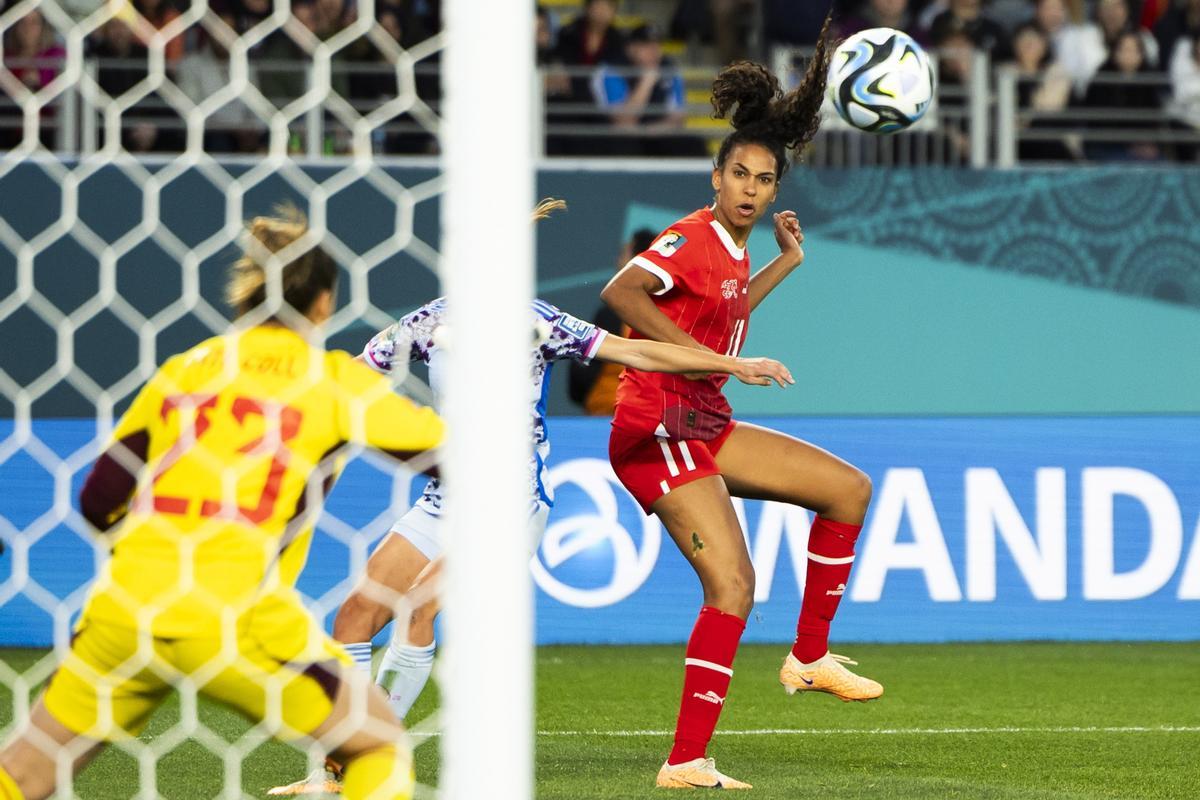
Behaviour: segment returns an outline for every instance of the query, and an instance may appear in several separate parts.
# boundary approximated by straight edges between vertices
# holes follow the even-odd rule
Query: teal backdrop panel
[[[784,358],[801,378],[801,385],[785,393],[732,389],[741,414],[960,414],[1199,413],[1200,377],[1194,367],[1200,306],[1200,169],[1087,169],[1007,172],[933,169],[809,170],[801,165],[787,175],[774,208],[795,208],[806,231],[808,260],[753,317],[748,350]],[[29,161],[0,177],[0,298],[19,292],[18,241],[44,238],[30,261],[32,284],[44,302],[16,306],[0,323],[0,338],[22,346],[0,349],[0,370],[19,386],[29,386],[58,361],[63,343],[47,304],[64,316],[76,314],[101,291],[103,270],[96,240],[115,244],[144,222],[141,187],[121,165],[102,168],[77,187],[78,222],[45,239],[59,221],[65,189],[43,165]],[[701,164],[657,172],[652,162],[630,170],[594,162],[545,168],[538,177],[538,194],[567,198],[571,210],[538,225],[538,294],[583,318],[596,315],[599,291],[614,272],[622,241],[639,226],[657,229],[711,201],[710,174]],[[159,227],[115,258],[116,288],[129,308],[154,321],[157,362],[208,336],[207,315],[175,304],[185,283],[170,239],[200,258],[200,297],[214,310],[222,307],[221,288],[227,266],[236,256],[221,187],[209,171],[192,169],[159,188]],[[391,182],[352,178],[327,204],[328,228],[346,247],[338,253],[385,253],[366,283],[373,306],[399,316],[440,291],[431,270],[440,231],[437,173],[431,164],[386,167]],[[112,388],[137,366],[139,336],[105,307],[77,328],[71,347],[83,383]],[[95,407],[72,380],[62,380],[36,397],[35,416],[91,417]],[[244,192],[243,214],[267,213],[282,200],[306,207],[309,198],[274,174]],[[334,347],[357,350],[374,331],[366,319],[345,318],[330,340]],[[750,243],[755,265],[762,266],[776,249],[765,222]],[[480,269],[514,270],[509,257],[479,244]],[[575,414],[560,376],[548,400],[551,414]],[[312,181],[345,180],[344,166],[303,167]],[[225,164],[229,179],[246,176],[249,163]],[[0,419],[13,415],[12,401],[0,394]],[[410,230],[418,244],[397,250]],[[340,300],[349,299],[349,281],[343,281]]]
[[[796,388],[771,391],[737,385],[729,390],[736,409],[743,414],[1115,414],[1200,412],[1200,373],[1194,366],[1200,330],[1200,171],[961,172],[940,170],[811,171],[800,168],[787,177],[774,208],[795,208],[805,228],[807,261],[753,315],[745,353],[783,359],[800,378]],[[711,199],[707,173],[655,175],[613,174],[543,176],[543,184],[582,191],[570,214],[545,223],[540,234],[540,288],[545,297],[585,316],[611,272],[620,240],[639,228],[660,230]],[[778,250],[765,220],[753,234],[749,246],[755,268],[765,265]],[[619,232],[604,208],[625,207]]]
[[[797,386],[779,392],[732,383],[728,394],[740,414],[951,414],[1155,412],[1190,410],[1200,406],[1200,370],[1181,369],[1200,349],[1200,311],[1187,307],[939,259],[918,253],[840,242],[809,230],[805,238],[806,261],[753,315],[744,354],[773,356],[787,364],[799,378]],[[629,208],[629,226],[667,227],[678,217],[673,211],[634,205]],[[750,247],[763,263],[776,251],[772,232],[764,225],[751,236]]]

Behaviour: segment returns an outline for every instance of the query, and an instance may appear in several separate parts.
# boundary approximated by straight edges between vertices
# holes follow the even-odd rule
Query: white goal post
[[[526,530],[529,507],[528,461],[531,456],[529,371],[532,330],[529,309],[533,288],[533,235],[529,216],[534,194],[532,109],[534,16],[531,2],[480,3],[476,0],[447,0],[445,7],[443,165],[445,184],[442,212],[442,280],[451,317],[452,349],[444,410],[451,433],[446,455],[447,523],[446,645],[442,669],[444,737],[441,782],[443,798],[466,800],[532,797],[533,704],[532,683],[533,604]]]

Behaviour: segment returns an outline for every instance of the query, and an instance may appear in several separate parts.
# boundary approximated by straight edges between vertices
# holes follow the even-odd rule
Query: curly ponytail
[[[783,95],[779,79],[763,65],[747,61],[740,61],[731,64],[720,71],[713,83],[711,100],[714,108],[714,117],[720,119],[729,118],[734,128],[739,129],[761,121],[770,115],[772,105]]]
[[[741,144],[758,144],[767,148],[775,155],[777,176],[782,177],[789,165],[788,151],[799,152],[815,137],[820,123],[820,110],[824,97],[831,53],[830,42],[832,11],[825,19],[815,50],[800,86],[785,95],[777,78],[763,65],[745,61],[733,63],[721,70],[713,82],[712,101],[716,119],[729,119],[734,129],[723,141],[716,159],[717,169],[722,168],[734,146]]]

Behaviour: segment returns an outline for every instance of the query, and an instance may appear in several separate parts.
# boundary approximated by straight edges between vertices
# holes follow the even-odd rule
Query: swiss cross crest
[[[721,290],[722,296],[726,299],[732,299],[737,295],[738,287],[738,283],[737,279],[727,279],[721,283]]]

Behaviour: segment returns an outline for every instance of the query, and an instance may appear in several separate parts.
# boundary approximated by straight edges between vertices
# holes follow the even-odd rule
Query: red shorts
[[[704,477],[721,474],[715,459],[737,423],[732,421],[713,439],[707,441],[695,439],[679,440],[623,431],[614,427],[610,432],[609,452],[611,464],[618,479],[648,514],[652,513],[651,506],[660,498],[673,489]]]

